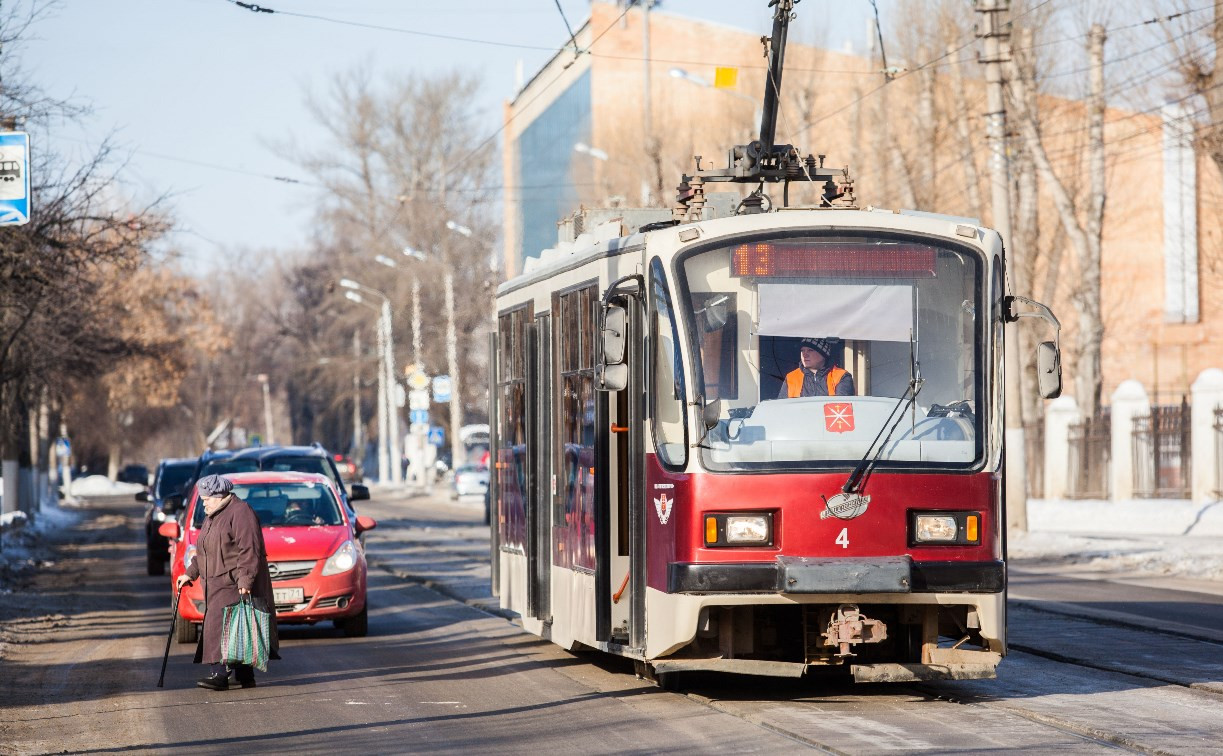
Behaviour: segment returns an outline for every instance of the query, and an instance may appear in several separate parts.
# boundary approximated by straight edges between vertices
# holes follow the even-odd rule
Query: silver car
[[[471,465],[465,465],[458,468],[455,472],[452,483],[451,498],[457,500],[460,496],[471,495],[484,495],[489,485],[489,472],[487,467]]]

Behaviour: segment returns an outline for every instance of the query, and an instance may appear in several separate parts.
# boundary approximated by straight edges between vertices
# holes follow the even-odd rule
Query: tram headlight
[[[955,542],[959,529],[955,517],[948,515],[917,515],[915,526],[915,540],[919,542]]]
[[[975,512],[912,512],[910,521],[911,543],[916,544],[943,544],[974,545],[980,543],[980,514]]]
[[[773,544],[773,518],[771,513],[734,514],[719,513],[706,515],[704,520],[705,546],[766,546]]]
[[[731,516],[726,518],[726,539],[728,543],[766,543],[769,539],[769,524],[767,516]]]

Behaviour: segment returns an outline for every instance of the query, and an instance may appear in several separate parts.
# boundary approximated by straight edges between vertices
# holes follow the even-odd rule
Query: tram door
[[[598,405],[596,452],[602,470],[606,471],[598,485],[600,521],[596,521],[596,596],[597,606],[596,617],[597,639],[637,648],[644,646],[644,601],[645,565],[643,499],[643,443],[644,393],[640,301],[638,297],[626,296],[611,301],[624,307],[628,313],[627,354],[630,378],[626,390],[601,393]]]
[[[529,615],[547,622],[551,621],[550,592],[551,558],[551,530],[550,526],[552,465],[552,362],[549,314],[542,314],[526,329],[526,380],[528,388],[528,429],[532,458],[528,463],[532,468],[526,506],[527,609]]]

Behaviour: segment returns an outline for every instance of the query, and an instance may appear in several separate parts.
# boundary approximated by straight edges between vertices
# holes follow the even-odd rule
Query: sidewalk
[[[1159,586],[1215,593],[1223,589],[1223,502],[1196,504],[1182,500],[1138,500],[1115,502],[1092,500],[1030,500],[1028,504],[1028,532],[1009,535],[1009,556],[1017,566],[1040,571],[1048,570],[1088,577],[1111,577],[1150,582],[1155,579]]]

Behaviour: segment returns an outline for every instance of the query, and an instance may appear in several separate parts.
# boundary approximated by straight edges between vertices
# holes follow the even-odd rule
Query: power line
[[[536,50],[552,52],[553,48],[549,47],[506,42],[421,31],[413,29],[361,22],[312,14],[278,10],[265,6],[233,0],[224,0],[235,6],[260,14],[274,14],[283,16],[294,17],[340,25],[379,31],[475,44],[521,49]]]

